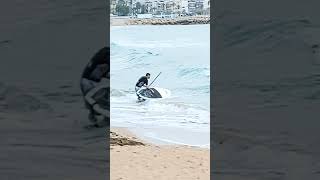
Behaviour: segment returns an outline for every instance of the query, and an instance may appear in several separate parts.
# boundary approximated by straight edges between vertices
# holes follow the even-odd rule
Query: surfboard
[[[142,88],[139,90],[138,90],[137,94],[144,99],[161,99],[168,98],[171,94],[170,90],[169,90],[162,88],[157,87],[153,87],[151,88]]]

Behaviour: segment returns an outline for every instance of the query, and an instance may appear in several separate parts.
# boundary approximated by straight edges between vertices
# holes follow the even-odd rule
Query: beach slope
[[[171,179],[180,180],[210,180],[210,156],[209,149],[202,149],[194,147],[169,145],[163,146],[159,146],[147,143],[142,141],[126,130],[127,129],[112,128],[110,136],[111,136],[111,147],[110,160],[111,180],[117,180],[121,179],[126,180],[135,180],[139,179],[148,180],[167,180]]]

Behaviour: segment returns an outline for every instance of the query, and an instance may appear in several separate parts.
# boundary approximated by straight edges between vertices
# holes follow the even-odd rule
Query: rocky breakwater
[[[125,24],[130,25],[183,25],[202,24],[210,24],[210,17],[206,17],[200,16],[202,17],[181,17],[172,19],[166,18],[145,19],[129,19],[127,23]]]

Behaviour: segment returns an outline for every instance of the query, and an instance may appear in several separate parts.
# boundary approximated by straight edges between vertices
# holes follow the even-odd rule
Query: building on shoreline
[[[204,14],[209,15],[210,13],[210,0],[204,0],[203,6]]]
[[[111,0],[111,14],[117,15],[120,14],[127,14],[126,8],[117,8],[117,6],[127,6],[128,10],[128,15],[132,15],[136,16],[136,14],[152,14],[157,15],[164,14],[169,15],[167,14],[185,15],[208,14],[210,13],[210,0]],[[125,11],[125,12],[118,12],[116,11]]]
[[[116,5],[117,1],[115,0],[111,0],[110,3],[110,13],[114,15],[116,14]]]

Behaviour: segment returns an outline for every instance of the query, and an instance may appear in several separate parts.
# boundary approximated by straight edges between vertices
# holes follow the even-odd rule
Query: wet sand
[[[170,179],[183,180],[196,180],[194,179],[206,180],[210,180],[210,154],[208,149],[204,149],[187,146],[163,145],[160,146],[149,143],[136,138],[132,133],[123,128],[111,128],[111,149],[110,158],[111,180],[116,180],[120,179],[127,180],[134,180],[138,179],[149,180],[166,180]]]

